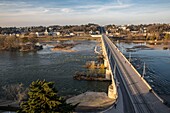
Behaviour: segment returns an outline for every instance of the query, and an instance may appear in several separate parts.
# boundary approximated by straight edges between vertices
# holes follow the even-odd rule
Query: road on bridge
[[[170,113],[170,109],[161,102],[150,89],[151,89],[134,70],[132,67],[131,63],[129,63],[125,57],[121,53],[118,49],[111,41],[107,36],[103,35],[102,36],[103,40],[105,44],[108,56],[110,56],[109,58],[112,69],[113,69],[116,61],[117,66],[116,69],[116,77],[119,82],[120,82],[120,86],[123,98],[124,110],[125,113],[166,113]]]

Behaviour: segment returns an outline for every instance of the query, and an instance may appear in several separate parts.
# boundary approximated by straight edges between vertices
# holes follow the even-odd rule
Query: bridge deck
[[[104,35],[101,36],[106,44],[107,48],[109,48],[109,51],[107,52],[111,52],[112,57],[114,57],[114,60],[117,62],[118,66],[119,69],[118,69],[121,73],[122,80],[123,79],[124,79],[126,87],[129,91],[128,91],[135,109],[136,112],[141,113],[170,113],[170,109],[161,102],[162,100],[156,95],[154,91],[151,91],[151,87],[148,85],[144,79],[140,77],[140,75],[133,66],[129,62],[119,50],[111,41],[109,38]],[[113,63],[112,65],[114,65]]]

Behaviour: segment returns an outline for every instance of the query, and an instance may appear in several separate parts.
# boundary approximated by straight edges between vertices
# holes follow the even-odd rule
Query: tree
[[[156,38],[155,34],[151,36],[150,39],[151,40],[155,40]]]
[[[3,91],[2,90],[3,94],[3,98],[6,98],[8,100],[12,100],[20,102],[19,103],[25,98],[27,98],[26,91],[28,91],[24,88],[22,83],[18,84],[6,85],[2,87]]]
[[[4,41],[4,49],[7,50],[12,50],[10,51],[15,50],[17,50],[19,47],[18,41],[19,42],[17,37],[15,36],[7,36]]]
[[[4,42],[6,37],[1,35],[0,36],[0,49],[4,47]]]
[[[23,43],[29,42],[28,37],[20,37],[20,42]]]
[[[163,37],[167,40],[169,40],[170,38],[170,34],[167,34]]]
[[[28,100],[20,105],[21,109],[21,110],[17,112],[22,113],[54,113],[58,112],[65,113],[69,113],[73,112],[75,108],[77,105],[72,106],[74,105],[68,104],[66,102],[64,98],[58,96],[56,89],[54,87],[54,83],[52,82],[47,82],[44,80],[42,81],[38,80],[36,81],[31,83],[30,87],[29,88],[28,96],[29,96]]]

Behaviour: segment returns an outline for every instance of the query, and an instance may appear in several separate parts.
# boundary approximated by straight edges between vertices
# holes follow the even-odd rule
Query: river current
[[[68,95],[75,95],[88,91],[92,91],[107,92],[107,89],[109,84],[108,82],[86,81],[81,81],[73,80],[73,77],[77,71],[83,71],[88,70],[83,67],[86,63],[88,61],[90,61],[97,60],[97,56],[94,52],[94,48],[98,42],[94,41],[76,41],[81,44],[79,44],[72,48],[72,49],[77,51],[75,52],[55,52],[51,51],[49,47],[37,52],[24,53],[22,52],[0,52],[0,88],[1,88],[6,85],[11,85],[21,83],[23,83],[25,87],[28,87],[31,82],[36,80],[38,79],[42,80],[44,79],[47,81],[51,81],[55,82],[55,85],[61,95],[65,96]]]
[[[51,81],[55,82],[55,85],[61,95],[76,95],[88,91],[102,91],[106,92],[109,84],[108,82],[86,81],[81,81],[73,80],[73,77],[77,71],[84,71],[88,70],[83,67],[87,61],[92,61],[97,60],[97,56],[94,52],[94,48],[98,43],[95,41],[76,41],[80,44],[71,49],[76,50],[76,52],[52,52],[49,47],[37,52],[24,53],[22,52],[0,52],[0,90],[2,90],[2,87],[6,85],[11,85],[21,83],[23,83],[25,87],[28,87],[31,82],[37,80],[37,79]],[[144,77],[154,90],[161,96],[165,99],[170,101],[170,50],[155,49],[141,48],[139,47],[134,50],[130,52],[126,51],[128,47],[129,48],[134,48],[132,47],[147,45],[146,43],[134,43],[116,42],[116,44],[122,52],[128,59],[130,58],[131,62],[139,72],[142,76],[143,72],[144,62],[145,66],[146,73]]]

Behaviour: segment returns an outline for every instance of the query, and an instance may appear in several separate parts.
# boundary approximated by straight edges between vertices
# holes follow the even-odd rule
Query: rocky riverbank
[[[67,100],[66,102],[71,104],[76,105],[78,103],[79,103],[76,109],[77,112],[95,112],[103,110],[111,106],[116,100],[110,99],[107,95],[106,93],[102,92],[86,92],[81,94],[68,99]]]
[[[92,81],[111,81],[107,79],[102,75],[104,74],[95,74],[97,75],[92,74],[87,76],[87,74],[82,72],[77,72],[73,77],[73,79],[77,80],[81,80]]]
[[[154,44],[156,45],[146,45],[150,48],[160,50],[165,50],[170,49],[170,44],[166,45],[162,44],[158,45]]]

